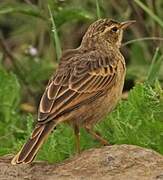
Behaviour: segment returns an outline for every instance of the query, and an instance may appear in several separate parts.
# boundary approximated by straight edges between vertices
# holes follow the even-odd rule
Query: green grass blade
[[[0,9],[0,15],[2,15],[12,13],[19,13],[35,17],[40,18],[44,20],[46,20],[46,18],[43,14],[43,13],[37,6],[33,5],[31,6],[24,4],[18,3],[20,4],[6,4],[1,6]]]
[[[139,0],[134,0],[136,4],[142,8],[148,15],[150,15],[151,18],[153,18],[153,20],[157,22],[162,28],[163,26],[163,21],[155,14],[145,5]]]
[[[81,20],[83,21],[90,20],[94,19],[94,16],[90,13],[83,9],[79,8],[62,8],[64,9],[60,9],[55,16],[55,23],[57,27],[57,28],[64,24],[64,23],[72,21],[77,21]]]
[[[137,42],[150,41],[154,41],[152,40],[159,41],[163,41],[163,38],[159,37],[143,37],[141,38],[133,39],[126,42],[122,44],[122,46],[126,46],[133,43]]]
[[[56,27],[53,15],[52,14],[50,6],[48,5],[49,12],[50,16],[50,18],[52,25],[53,38],[56,50],[57,60],[58,62],[61,56],[62,52],[60,44],[60,42]]]
[[[100,9],[99,0],[96,0],[96,8],[97,18],[100,19],[101,17],[101,13]]]
[[[148,72],[147,78],[147,82],[151,84],[152,84],[154,80],[156,80],[157,77],[160,70],[162,61],[163,59],[163,54],[161,57],[159,54],[159,48],[156,48],[155,54],[154,54],[151,65]]]

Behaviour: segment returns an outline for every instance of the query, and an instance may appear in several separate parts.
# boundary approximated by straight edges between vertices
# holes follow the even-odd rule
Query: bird
[[[108,145],[110,143],[98,133],[93,130],[94,125],[100,121],[115,108],[119,100],[120,100],[124,84],[126,69],[125,60],[120,51],[121,43],[122,43],[123,31],[129,26],[135,22],[134,20],[124,21],[126,22],[118,22],[108,18],[104,18],[96,21],[91,24],[84,35],[78,48],[66,50],[62,55],[57,69],[50,79],[43,94],[39,105],[37,122],[31,136],[16,155],[15,155],[10,163],[14,165],[19,164],[27,164],[33,161],[38,151],[51,132],[55,129],[58,124],[65,122],[69,124],[73,128],[76,141],[76,149],[79,154],[80,152],[80,128],[83,127],[87,132],[104,145]]]

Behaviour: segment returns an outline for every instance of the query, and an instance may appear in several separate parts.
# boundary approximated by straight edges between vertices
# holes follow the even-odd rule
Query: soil
[[[29,165],[18,165],[14,166],[10,164],[12,156],[8,156],[0,157],[0,180],[163,180],[163,156],[151,150],[131,145],[116,145],[112,146],[107,146],[100,148],[87,150],[76,156],[70,159],[66,160],[62,163],[56,164],[50,164],[43,162],[35,162]]]

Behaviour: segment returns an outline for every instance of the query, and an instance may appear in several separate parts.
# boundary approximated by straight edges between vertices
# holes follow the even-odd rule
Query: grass
[[[100,9],[99,0],[96,0],[96,9],[97,15],[97,19],[100,19],[101,18],[101,14]]]
[[[52,24],[52,28],[53,36],[52,36],[54,40],[54,44],[56,48],[56,58],[58,62],[61,57],[62,52],[59,38],[56,27],[55,22],[55,20],[52,14],[51,9],[49,4],[48,6],[50,17],[50,19]]]
[[[12,4],[3,1],[0,10],[0,27],[2,27],[2,39],[0,36],[0,44],[4,45],[0,54],[0,151],[0,155],[11,153],[16,153],[30,135],[35,121],[37,112],[31,112],[29,108],[22,109],[22,104],[36,109],[43,91],[50,76],[58,64],[58,61],[61,55],[61,49],[73,48],[80,44],[82,34],[86,26],[85,24],[89,24],[94,20],[103,17],[108,17],[122,21],[129,19],[138,18],[135,26],[125,33],[126,46],[122,48],[126,57],[127,71],[126,81],[124,89],[129,93],[128,99],[120,102],[115,110],[104,119],[101,123],[97,124],[95,128],[107,139],[113,144],[133,144],[152,149],[163,154],[163,88],[163,64],[162,66],[163,51],[162,47],[159,43],[162,39],[162,20],[163,16],[161,8],[162,1],[154,1],[153,6],[150,6],[147,1],[143,1],[138,0],[132,1],[116,1],[115,0],[107,1],[98,0],[94,1],[88,0],[81,2],[73,0],[69,3],[66,2],[58,3],[52,0],[48,0],[49,8],[46,3],[40,0],[37,4],[30,5],[26,3],[19,3],[13,0]],[[75,151],[75,141],[72,128],[65,124],[61,124],[57,128],[51,135],[38,154],[37,159],[42,160],[46,160],[51,163],[58,162],[74,155]],[[82,150],[100,146],[101,145],[81,128],[81,146]],[[34,55],[29,53],[28,48],[29,45],[36,48],[38,54]],[[123,17],[120,15],[124,13]]]
[[[151,9],[150,9],[139,0],[134,0],[148,15],[152,18],[162,27],[163,27],[163,21],[160,19],[162,18],[160,18],[155,14],[153,13]]]

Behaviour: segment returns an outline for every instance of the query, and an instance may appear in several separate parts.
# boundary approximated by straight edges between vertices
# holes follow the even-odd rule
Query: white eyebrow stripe
[[[112,25],[109,27],[108,28],[106,27],[104,31],[103,32],[103,33],[108,32],[106,31],[113,29],[111,28],[116,27],[116,25],[112,24],[114,25]],[[119,32],[119,29],[118,29],[116,33]]]

